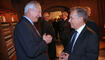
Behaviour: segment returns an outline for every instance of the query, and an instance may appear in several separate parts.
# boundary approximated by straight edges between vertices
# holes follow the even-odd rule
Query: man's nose
[[[42,14],[40,12],[39,17],[42,17]]]

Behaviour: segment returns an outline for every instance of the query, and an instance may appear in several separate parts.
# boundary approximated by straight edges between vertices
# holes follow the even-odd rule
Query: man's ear
[[[84,22],[84,19],[82,15],[79,19],[81,19],[79,20]]]

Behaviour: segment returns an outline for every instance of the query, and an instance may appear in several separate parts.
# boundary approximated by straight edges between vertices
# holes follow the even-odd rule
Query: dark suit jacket
[[[99,41],[96,33],[90,29],[86,27],[82,30],[82,31],[77,39],[76,43],[75,44],[72,52],[69,57],[69,60],[98,60],[98,51],[99,47],[98,42],[99,44],[98,40]],[[68,52],[67,49],[64,49],[64,52]]]
[[[59,29],[59,33],[60,39],[62,42],[64,46],[64,49],[67,45],[69,40],[68,39],[69,35],[71,31],[72,30],[69,22],[68,23],[68,19],[64,21],[64,19],[61,19],[58,23]]]
[[[94,31],[99,35],[99,30],[97,24],[93,21],[89,19],[88,19],[86,23],[86,25]]]
[[[52,37],[53,35],[53,39],[51,43],[49,44],[48,45],[48,52],[49,60],[55,60],[56,54],[56,50],[55,41],[54,36],[55,38],[55,32],[53,27],[51,23],[52,22],[46,21],[43,19],[41,24],[42,34],[46,33],[51,35]]]
[[[42,34],[46,33],[52,35],[54,38],[55,36],[55,32],[51,22],[43,20],[42,20],[41,24]]]
[[[20,19],[15,28],[14,34],[14,38],[15,42],[14,40],[16,49],[17,60],[48,60],[48,57],[46,53],[47,49],[47,45],[43,39],[37,35],[35,30],[32,25],[26,18],[22,17],[22,19]]]

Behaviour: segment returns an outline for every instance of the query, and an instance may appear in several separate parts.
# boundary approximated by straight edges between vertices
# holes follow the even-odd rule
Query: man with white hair
[[[42,38],[40,34],[33,23],[38,21],[38,18],[41,17],[41,7],[39,3],[35,1],[32,1],[28,3],[25,7],[24,12],[24,16],[20,19],[15,28],[14,35],[14,39],[16,50],[17,60],[48,60],[48,57],[46,53],[47,49],[47,44],[51,43],[52,39],[52,36],[50,35],[46,35],[46,32],[43,36]]]

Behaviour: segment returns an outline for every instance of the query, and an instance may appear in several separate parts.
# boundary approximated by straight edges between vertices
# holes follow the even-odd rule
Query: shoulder
[[[25,23],[23,18],[22,18],[20,19],[19,20],[19,21],[16,25],[16,27],[21,25],[22,27],[24,24]]]
[[[99,38],[97,34],[92,30],[89,28],[87,28],[86,33],[86,40],[88,44],[98,44]]]
[[[89,24],[95,25],[94,24],[96,25],[96,22],[92,20],[87,20],[87,24],[86,22],[87,26]]]
[[[97,32],[95,32],[91,29],[88,27],[86,27],[86,34],[91,37],[95,36],[95,37],[99,36],[95,33]]]
[[[23,29],[27,28],[31,26],[30,22],[23,17],[20,19],[19,18],[19,22],[16,24],[15,28],[19,29]]]

